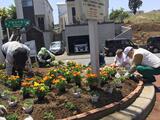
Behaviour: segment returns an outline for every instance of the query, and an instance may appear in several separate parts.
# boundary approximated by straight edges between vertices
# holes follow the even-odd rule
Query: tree
[[[138,10],[142,5],[143,4],[142,0],[129,0],[129,4],[128,5],[130,9],[131,9],[134,14],[138,13],[137,12],[137,8]]]
[[[1,20],[2,26],[4,29],[4,21],[8,18],[12,19],[16,19],[16,7],[14,5],[10,5],[12,6],[9,6],[9,8],[5,8],[4,6],[4,8],[0,8],[0,17],[2,17]]]
[[[8,16],[13,19],[14,19],[18,18],[16,16],[16,7],[14,5],[10,5],[12,6],[9,6],[8,10],[7,8]]]
[[[129,16],[128,12],[125,12],[123,8],[118,9],[114,10],[112,8],[112,12],[110,14],[110,20],[114,20],[116,22],[123,22],[125,18],[129,17]]]
[[[4,27],[4,22],[7,17],[8,17],[7,10],[5,7],[4,8],[0,8],[0,14],[2,26],[3,29]]]

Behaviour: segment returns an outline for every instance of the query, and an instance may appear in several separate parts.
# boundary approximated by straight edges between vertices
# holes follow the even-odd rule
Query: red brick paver
[[[146,120],[160,120],[160,80],[160,75],[158,76],[156,76],[156,82],[153,84],[158,88],[159,88],[158,90],[157,88],[156,91],[156,100],[155,105],[149,116],[148,116]]]

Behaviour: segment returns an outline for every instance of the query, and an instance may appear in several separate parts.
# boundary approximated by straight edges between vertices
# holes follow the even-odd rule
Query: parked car
[[[131,40],[127,39],[108,39],[110,40],[106,40],[105,46],[108,50],[108,52],[107,56],[115,56],[117,49],[123,49],[128,46],[132,46],[134,48],[138,48],[138,46],[134,44]]]
[[[52,53],[56,55],[60,55],[64,53],[65,51],[65,49],[63,43],[60,41],[55,41],[53,42],[52,42],[49,49]]]
[[[154,53],[156,53],[160,52],[160,36],[156,36],[158,37],[150,37],[147,41],[147,46],[146,44],[147,47],[146,48],[150,51]]]

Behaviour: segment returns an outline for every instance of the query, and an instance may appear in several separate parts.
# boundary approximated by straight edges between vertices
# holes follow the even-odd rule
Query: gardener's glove
[[[48,58],[47,63],[50,63],[51,61],[51,59],[49,59]]]
[[[7,110],[5,106],[4,105],[0,105],[0,116],[1,116],[7,113]]]
[[[129,77],[130,73],[127,71],[124,75],[124,77]]]

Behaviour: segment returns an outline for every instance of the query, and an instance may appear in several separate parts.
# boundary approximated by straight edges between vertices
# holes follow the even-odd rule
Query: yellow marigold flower
[[[40,91],[44,91],[46,89],[43,87],[44,86],[40,87]]]
[[[34,87],[38,87],[40,84],[36,82],[34,82]]]
[[[46,81],[43,79],[39,82],[44,83]]]

